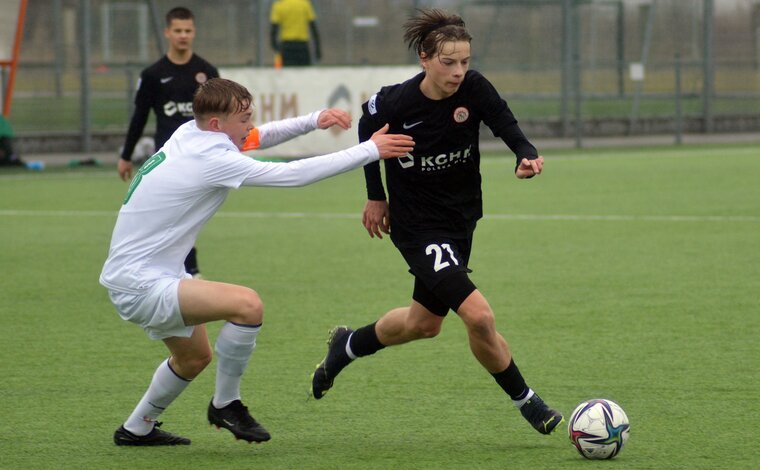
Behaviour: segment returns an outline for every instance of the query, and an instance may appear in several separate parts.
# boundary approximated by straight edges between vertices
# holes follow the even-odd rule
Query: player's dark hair
[[[439,9],[420,9],[417,16],[409,18],[404,25],[404,40],[408,45],[409,49],[414,51],[419,57],[423,52],[426,57],[433,57],[440,52],[443,43],[451,41],[465,41],[470,42],[472,38],[465,26],[465,22],[459,15],[446,12]]]
[[[193,113],[196,119],[205,120],[215,114],[229,115],[235,113],[242,112],[248,109],[252,102],[252,95],[245,87],[231,80],[220,78],[212,78],[199,86],[194,95],[193,104]]]
[[[175,7],[168,11],[165,17],[166,25],[167,27],[171,25],[172,20],[176,19],[179,20],[194,20],[194,16],[191,10],[185,7]]]

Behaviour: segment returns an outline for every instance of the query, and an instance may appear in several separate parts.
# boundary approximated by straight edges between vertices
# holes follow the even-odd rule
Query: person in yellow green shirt
[[[318,62],[321,58],[321,49],[318,29],[316,23],[316,15],[310,0],[276,0],[272,5],[270,13],[270,33],[271,45],[276,54],[280,54],[283,66],[304,66],[313,65],[309,48],[310,39],[314,40],[314,56]]]

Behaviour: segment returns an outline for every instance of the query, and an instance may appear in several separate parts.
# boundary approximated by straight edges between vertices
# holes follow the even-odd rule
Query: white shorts
[[[144,292],[140,294],[125,293],[109,290],[109,296],[121,318],[141,326],[150,338],[156,340],[172,337],[190,337],[194,330],[194,326],[186,326],[180,311],[178,295],[179,278],[162,278]]]

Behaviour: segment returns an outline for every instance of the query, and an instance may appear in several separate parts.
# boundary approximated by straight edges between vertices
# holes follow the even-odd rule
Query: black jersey
[[[143,131],[151,108],[156,116],[156,126],[155,141],[156,149],[160,148],[179,126],[193,118],[192,109],[193,97],[198,85],[212,78],[219,77],[218,69],[199,56],[194,54],[186,64],[175,64],[165,56],[141,72],[140,80],[135,98],[135,110],[132,117],[121,157],[126,160],[130,159],[135,146]]]
[[[363,104],[363,114],[359,124],[360,141],[365,141],[386,123],[390,124],[389,133],[409,134],[416,141],[413,154],[385,161],[385,173],[389,196],[391,239],[398,245],[431,235],[461,238],[469,236],[482,212],[479,137],[480,123],[484,123],[509,146],[519,159],[537,157],[536,149],[522,133],[512,112],[489,81],[476,71],[469,70],[456,94],[441,100],[433,100],[424,96],[419,86],[425,76],[424,72],[400,84],[384,87]],[[372,200],[385,200],[385,195],[378,161],[365,166],[368,198]]]

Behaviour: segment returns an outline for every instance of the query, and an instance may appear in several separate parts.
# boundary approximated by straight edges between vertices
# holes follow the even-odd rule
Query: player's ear
[[[208,120],[206,124],[206,128],[209,130],[214,131],[221,131],[221,125],[220,118],[217,116],[213,116],[208,119]]]

